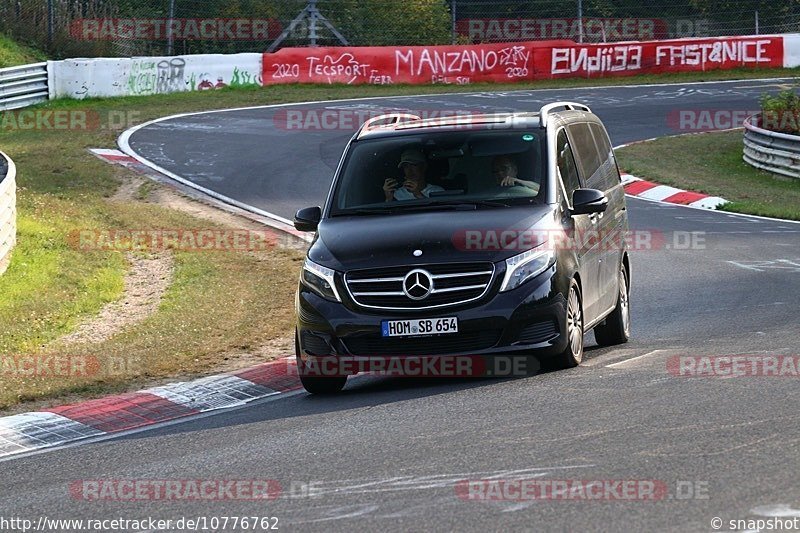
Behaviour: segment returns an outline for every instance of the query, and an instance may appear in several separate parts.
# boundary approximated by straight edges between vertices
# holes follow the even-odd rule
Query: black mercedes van
[[[592,329],[599,345],[625,343],[630,335],[630,265],[627,244],[628,221],[623,187],[609,137],[601,121],[583,104],[557,102],[544,106],[539,112],[472,116],[430,120],[402,114],[385,115],[367,121],[349,141],[336,172],[325,205],[298,210],[294,221],[296,229],[316,233],[302,270],[297,297],[296,355],[301,381],[310,393],[336,393],[344,387],[348,375],[323,375],[303,370],[323,361],[346,357],[382,358],[516,355],[533,356],[563,369],[582,362],[584,333]]]

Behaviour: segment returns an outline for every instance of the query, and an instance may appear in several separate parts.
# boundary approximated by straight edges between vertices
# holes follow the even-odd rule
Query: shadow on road
[[[252,402],[242,408],[212,412],[149,431],[123,436],[119,439],[136,439],[147,438],[157,435],[171,435],[232,427],[247,424],[330,413],[336,413],[367,408],[479,388],[495,386],[508,382],[529,380],[532,387],[552,370],[543,370],[528,376],[504,378],[410,378],[363,375],[351,379],[341,393],[331,396],[315,396],[300,390]],[[609,349],[588,345],[585,349],[587,359],[598,356]]]

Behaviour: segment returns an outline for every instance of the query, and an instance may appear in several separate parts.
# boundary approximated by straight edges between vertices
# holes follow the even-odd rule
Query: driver
[[[396,179],[389,178],[384,181],[383,188],[386,201],[401,200],[410,200],[429,197],[432,192],[444,191],[445,189],[436,185],[428,184],[426,179],[427,165],[427,159],[421,150],[417,148],[408,148],[402,152],[398,168],[402,168],[404,175],[404,180],[401,187]]]
[[[492,162],[492,173],[496,182],[496,186],[500,188],[516,186],[526,187],[535,191],[539,191],[539,184],[532,181],[523,180],[517,177],[518,173],[518,169],[517,165],[512,158],[506,155],[502,155],[494,158]]]

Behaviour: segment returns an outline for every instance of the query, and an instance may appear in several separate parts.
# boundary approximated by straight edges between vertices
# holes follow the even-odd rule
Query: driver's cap
[[[425,163],[426,159],[423,153],[420,149],[414,148],[410,148],[403,151],[398,166],[399,169],[402,165],[407,163],[415,165]]]

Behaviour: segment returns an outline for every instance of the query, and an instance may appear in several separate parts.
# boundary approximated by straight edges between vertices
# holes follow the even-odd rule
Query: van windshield
[[[334,192],[331,210],[331,216],[367,213],[386,213],[408,209],[433,209],[455,206],[500,207],[544,202],[547,179],[546,135],[543,130],[521,131],[440,132],[356,141],[351,146]]]

